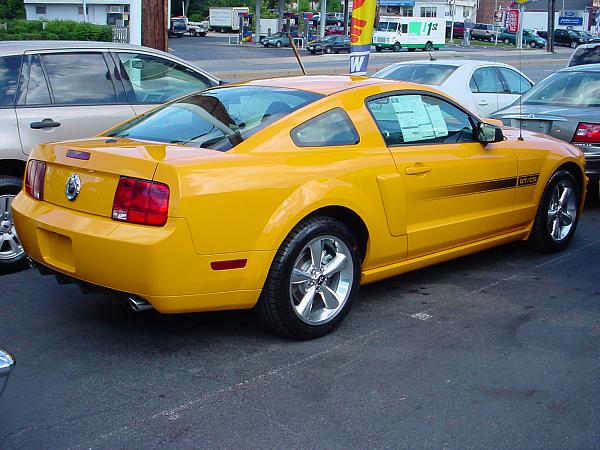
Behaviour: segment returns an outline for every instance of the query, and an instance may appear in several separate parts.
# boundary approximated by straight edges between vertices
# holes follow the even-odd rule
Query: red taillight
[[[592,123],[579,123],[576,131],[573,137],[573,143],[600,143],[600,124]]]
[[[39,200],[43,200],[43,191],[46,167],[45,162],[34,160],[30,160],[27,165],[25,188],[27,193],[34,198]]]
[[[125,177],[121,177],[118,184],[113,204],[112,219],[133,223],[157,226],[161,226],[166,223],[168,214],[168,207],[170,190],[168,186],[164,184],[155,182]]]

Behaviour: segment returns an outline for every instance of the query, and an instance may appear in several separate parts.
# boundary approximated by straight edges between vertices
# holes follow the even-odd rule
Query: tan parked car
[[[15,270],[25,265],[25,254],[14,229],[10,207],[13,198],[21,188],[26,159],[32,147],[37,144],[92,136],[152,107],[191,92],[220,84],[219,80],[185,61],[163,52],[139,46],[99,42],[39,41],[7,42],[0,42],[0,272]]]

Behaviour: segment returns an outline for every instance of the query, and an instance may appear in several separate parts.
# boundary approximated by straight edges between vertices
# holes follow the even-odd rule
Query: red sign
[[[515,33],[518,32],[519,26],[519,10],[513,9],[507,11],[506,16],[506,20],[505,25],[507,29],[507,31],[511,33]]]

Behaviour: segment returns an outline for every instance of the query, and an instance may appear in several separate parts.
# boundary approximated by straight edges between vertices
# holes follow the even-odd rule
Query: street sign
[[[519,28],[519,10],[513,9],[507,11],[506,15],[506,19],[505,28],[506,26],[508,32],[513,33],[517,33]]]

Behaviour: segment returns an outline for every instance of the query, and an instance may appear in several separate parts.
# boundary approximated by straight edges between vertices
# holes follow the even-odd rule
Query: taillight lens
[[[573,142],[578,143],[600,143],[600,124],[592,123],[579,123],[577,129],[573,138]]]
[[[155,182],[125,177],[121,177],[118,184],[114,199],[113,205],[112,218],[116,220],[139,224],[158,226],[162,226],[167,222],[169,197],[170,191],[168,186],[164,184]]]
[[[34,160],[30,160],[27,165],[25,188],[27,193],[34,198],[39,200],[43,200],[43,191],[46,167],[45,162]]]

